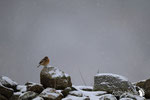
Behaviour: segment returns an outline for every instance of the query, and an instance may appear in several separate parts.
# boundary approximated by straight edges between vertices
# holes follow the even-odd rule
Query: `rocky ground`
[[[59,69],[55,67],[44,67],[41,72],[40,75],[40,83],[38,83],[28,82],[23,85],[21,85],[9,78],[5,76],[1,76],[0,79],[0,100],[142,100],[149,99],[150,97],[150,79],[132,84],[132,83],[128,81],[125,77],[119,75],[107,73],[103,73],[95,75],[94,78],[94,86],[76,86],[72,85],[71,78],[70,76]]]

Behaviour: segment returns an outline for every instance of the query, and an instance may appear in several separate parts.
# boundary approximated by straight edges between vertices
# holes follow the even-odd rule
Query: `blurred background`
[[[128,78],[132,82],[134,82],[145,79],[150,78],[150,9],[150,0],[0,0],[0,75],[5,75],[16,81],[22,85],[28,81],[36,82],[40,82],[40,72],[43,67],[37,68],[38,63],[44,56],[48,56],[51,60],[50,65],[57,67],[70,75],[71,75],[72,81],[74,85],[83,85],[79,70],[81,71],[85,81],[87,85],[93,85],[93,78],[95,74],[96,76],[98,69],[100,73],[113,73],[122,75]]]

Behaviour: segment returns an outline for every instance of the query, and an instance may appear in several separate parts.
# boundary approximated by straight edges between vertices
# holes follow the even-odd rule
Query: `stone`
[[[61,93],[56,90],[52,88],[46,88],[46,89],[42,91],[42,92],[39,96],[43,98],[45,99],[43,100],[61,100],[63,96],[62,95]]]
[[[145,80],[135,83],[136,86],[138,86],[144,90],[145,94],[145,98],[149,99],[150,97],[150,79],[146,79],[148,80]]]
[[[14,89],[8,88],[6,87],[1,84],[0,85],[0,94],[1,94],[6,97],[9,98],[12,96],[14,91],[12,90]]]
[[[61,92],[65,98],[69,93],[71,91],[73,90],[69,87],[66,88]]]
[[[31,100],[37,96],[38,94],[32,91],[28,91],[26,92],[21,95],[20,95],[18,100]]]
[[[8,100],[18,100],[20,95],[22,95],[22,93],[20,92],[14,92],[10,99]]]
[[[138,94],[138,93],[135,88],[134,85],[130,84],[132,83],[130,82],[124,77],[119,75],[108,73],[101,73],[103,74],[99,74],[94,77],[94,90],[97,91],[105,91],[116,96],[120,96],[121,95],[125,92],[128,92],[134,94]]]
[[[100,95],[99,100],[117,100],[117,99],[114,95],[110,94],[106,94],[101,96]]]
[[[17,83],[8,77],[6,76],[1,76],[0,79],[0,83],[4,86],[10,88],[12,88],[15,92],[16,90],[16,86],[17,88],[18,83]]]
[[[47,88],[48,87],[62,90],[66,88],[67,87],[71,87],[72,86],[71,77],[67,74],[55,67],[44,67],[41,72],[40,75],[40,80],[41,84],[45,87],[43,88]]]
[[[134,100],[147,100],[145,98],[138,95],[134,95],[130,93],[126,93],[128,92],[125,93],[120,96],[120,100],[122,98],[130,98]]]
[[[6,97],[0,94],[0,100],[8,100]]]
[[[40,94],[44,89],[44,87],[40,84],[31,82],[27,82],[25,85],[27,86],[27,91],[32,91]]]

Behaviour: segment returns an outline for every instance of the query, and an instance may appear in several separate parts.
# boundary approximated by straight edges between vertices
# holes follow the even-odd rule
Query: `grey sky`
[[[49,56],[51,60],[51,65],[56,66],[71,75],[72,80],[74,84],[79,85],[83,85],[79,73],[79,69],[80,69],[87,84],[92,86],[93,82],[93,77],[97,72],[98,68],[101,73],[106,72],[119,74],[127,77],[132,82],[145,79],[150,78],[150,72],[149,74],[150,66],[150,6],[150,0],[0,0],[0,75],[5,75],[13,79],[19,83],[22,84],[28,81],[39,82],[40,78],[40,71],[42,67],[38,69],[36,67],[41,59],[45,56]]]

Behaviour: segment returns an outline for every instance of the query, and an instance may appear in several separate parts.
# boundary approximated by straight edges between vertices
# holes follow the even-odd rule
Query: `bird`
[[[47,67],[48,63],[49,65],[50,59],[46,56],[38,63],[40,64],[36,67],[38,67],[42,65],[45,67]]]

